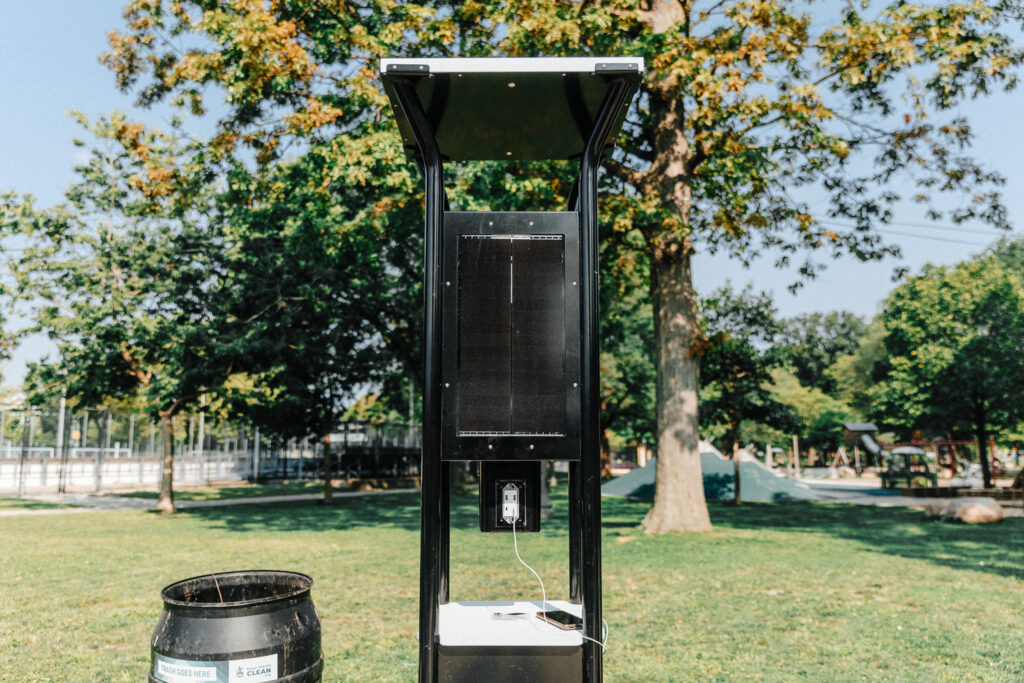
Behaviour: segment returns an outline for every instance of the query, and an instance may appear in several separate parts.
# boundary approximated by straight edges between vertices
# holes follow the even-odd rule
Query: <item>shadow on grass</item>
[[[0,498],[0,511],[5,510],[33,510],[50,509],[69,508],[74,506],[64,504],[52,503],[23,498]]]
[[[177,513],[237,532],[287,531],[381,527],[417,531],[420,527],[420,496],[418,492],[336,498],[329,506],[318,500],[187,508]],[[451,528],[456,529],[479,529],[478,502],[476,494],[472,493],[453,496],[451,508]],[[565,493],[556,491],[552,496],[555,508],[555,517],[543,521],[542,533],[562,534],[568,532],[567,503]],[[630,511],[623,515],[605,519],[605,526],[635,527],[640,520]]]
[[[215,487],[175,488],[174,495],[176,501],[193,501],[222,500],[252,497],[318,493],[322,491],[323,485],[322,481],[306,481],[302,482],[276,483],[253,485],[249,484]],[[158,491],[130,491],[116,494],[120,497],[150,500],[156,500],[160,497]]]
[[[338,530],[371,527],[387,527],[414,531],[419,529],[420,509],[418,493],[342,497],[334,500],[331,505],[324,505],[320,500],[190,508],[177,513],[195,519],[226,527],[229,531],[240,532]]]
[[[714,524],[720,527],[755,530],[759,529],[788,530],[800,532],[826,533],[839,538],[857,541],[873,551],[905,558],[921,560],[956,569],[968,569],[1024,580],[1024,518],[1008,518],[997,524],[973,525],[940,522],[929,519],[920,511],[902,507],[885,507],[800,501],[781,503],[751,503],[736,507],[726,504],[713,504],[709,506]]]
[[[737,508],[729,504],[713,503],[709,505],[714,525],[721,529],[767,530],[825,534],[854,541],[875,552],[925,561],[949,568],[979,571],[1024,580],[1024,518],[1010,518],[999,524],[981,525],[950,524],[928,520],[920,511],[904,508],[794,501],[778,503],[746,503]],[[336,499],[331,505],[311,501],[187,509],[180,514],[237,532],[336,530],[378,527],[417,531],[420,527],[420,498],[418,492]],[[637,528],[649,508],[649,504],[613,498],[602,499],[604,529]],[[452,497],[451,528],[476,529],[479,525],[476,496],[471,494]],[[567,502],[563,486],[552,494],[555,516],[542,522],[542,534],[560,535],[568,533]]]

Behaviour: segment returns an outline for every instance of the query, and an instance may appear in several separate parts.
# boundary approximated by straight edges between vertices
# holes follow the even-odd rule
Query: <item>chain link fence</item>
[[[101,409],[73,409],[57,407],[24,407],[0,409],[0,495],[30,495],[36,493],[97,493],[158,488],[162,474],[160,427],[148,416]],[[205,414],[179,416],[175,422],[174,447],[174,481],[175,487],[248,481],[319,479],[324,475],[323,443],[308,439],[282,439],[261,434],[257,426],[209,419]],[[403,424],[372,425],[362,422],[343,422],[332,436],[331,477],[346,479],[412,477],[419,475],[420,427]]]

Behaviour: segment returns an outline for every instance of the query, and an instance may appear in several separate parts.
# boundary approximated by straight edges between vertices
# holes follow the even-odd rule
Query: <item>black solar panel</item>
[[[513,240],[512,261],[512,431],[516,433],[563,433],[565,428],[564,366],[565,326],[563,261],[564,245],[561,239]]]
[[[557,236],[493,236],[464,235],[459,238],[458,286],[459,290],[458,353],[459,399],[458,432],[481,434],[560,434],[565,432],[565,339],[564,240]]]
[[[511,351],[510,276],[511,240],[464,237],[459,241],[459,295],[460,301],[458,341],[459,347],[459,431],[508,433],[511,428]]]

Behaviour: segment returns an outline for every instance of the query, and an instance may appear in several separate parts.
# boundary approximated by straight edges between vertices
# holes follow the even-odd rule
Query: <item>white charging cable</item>
[[[519,521],[518,516],[512,523],[512,528],[515,554],[520,563],[530,571],[537,579],[540,585],[542,593],[542,611],[547,612],[547,608],[546,591],[542,580],[538,573],[523,560],[520,555],[518,549],[516,531],[516,523]],[[602,641],[599,641],[580,632],[580,637],[600,645],[602,650],[602,655],[605,652],[608,635],[608,624],[602,617]]]
[[[512,524],[512,528],[515,554],[520,563],[530,571],[537,579],[541,587],[542,593],[542,611],[547,611],[546,591],[542,580],[538,573],[523,560],[520,555],[518,550],[516,532],[516,523],[519,521],[517,517]]]

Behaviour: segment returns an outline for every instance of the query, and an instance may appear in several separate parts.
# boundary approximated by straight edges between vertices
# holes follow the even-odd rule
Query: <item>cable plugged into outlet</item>
[[[501,488],[501,516],[503,521],[508,524],[514,526],[515,522],[521,518],[521,494],[520,487],[510,481]]]

